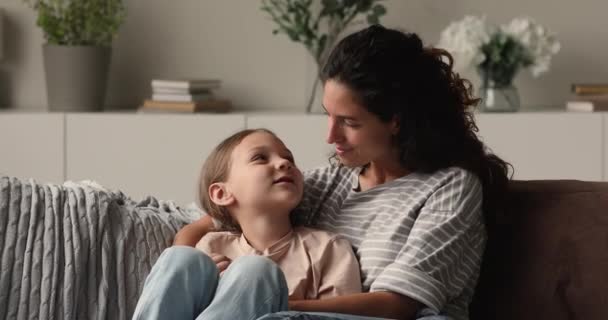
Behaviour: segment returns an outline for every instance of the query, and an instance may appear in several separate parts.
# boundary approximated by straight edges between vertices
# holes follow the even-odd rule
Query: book
[[[183,80],[174,80],[154,79],[151,83],[153,90],[160,88],[164,88],[197,90],[206,89],[206,90],[219,88],[221,84],[220,80],[213,79]]]
[[[156,87],[152,87],[152,91],[154,95],[155,93],[164,94],[193,94],[212,93],[212,89],[202,88],[199,89],[195,88],[176,88]]]
[[[599,84],[572,84],[571,90],[574,94],[579,95],[589,95],[608,94],[608,84],[601,84],[597,83]]]
[[[566,109],[569,111],[587,112],[608,111],[608,94],[604,95],[598,95],[580,96],[572,100],[566,102]]]
[[[188,102],[203,101],[212,99],[213,95],[208,92],[207,93],[185,94],[163,93],[153,93],[152,100],[158,101],[177,102]]]
[[[227,112],[231,110],[232,106],[230,100],[220,99],[211,99],[203,101],[185,102],[175,102],[159,101],[147,99],[139,109],[140,112],[186,112],[190,113],[199,112]]]

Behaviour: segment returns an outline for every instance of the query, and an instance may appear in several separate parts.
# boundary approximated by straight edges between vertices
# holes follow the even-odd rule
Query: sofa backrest
[[[538,181],[512,181],[507,199],[506,210],[502,212],[497,226],[491,230],[487,248],[475,297],[470,310],[472,319],[553,319],[608,319],[608,183],[558,180]]]

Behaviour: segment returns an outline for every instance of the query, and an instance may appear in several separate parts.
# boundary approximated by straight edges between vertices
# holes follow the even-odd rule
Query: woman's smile
[[[353,148],[344,147],[336,146],[335,149],[337,154],[340,155],[344,155],[344,154],[349,152],[353,150]]]

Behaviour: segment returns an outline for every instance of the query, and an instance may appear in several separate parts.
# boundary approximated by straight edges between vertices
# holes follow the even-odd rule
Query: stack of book
[[[571,90],[574,97],[566,102],[566,108],[568,111],[589,112],[608,111],[608,83],[604,84],[573,84]]]
[[[221,84],[220,80],[205,79],[193,80],[166,80],[156,79],[151,81],[152,91],[152,98],[144,100],[143,104],[138,110],[142,112],[228,112],[231,108],[230,100],[220,99],[214,96],[213,90],[218,89]]]

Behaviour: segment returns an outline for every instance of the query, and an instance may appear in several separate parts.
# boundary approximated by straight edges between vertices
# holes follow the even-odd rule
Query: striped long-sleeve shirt
[[[486,234],[482,216],[482,185],[475,175],[460,168],[446,168],[431,174],[413,173],[362,192],[357,191],[360,170],[341,166],[327,166],[305,172],[305,193],[303,201],[294,213],[297,222],[341,234],[351,242],[361,266],[363,286],[364,291],[389,291],[405,295],[419,301],[435,312],[448,315],[456,319],[468,319],[468,308],[478,276],[481,259],[486,240]]]

